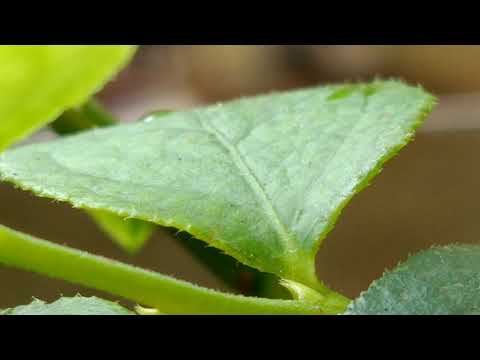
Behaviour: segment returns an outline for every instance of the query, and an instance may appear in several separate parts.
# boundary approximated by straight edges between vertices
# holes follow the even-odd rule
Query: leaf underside
[[[155,114],[145,118],[143,122],[90,131],[57,141],[29,146],[5,153],[0,159],[0,177],[38,195],[72,203],[76,207],[106,210],[122,216],[136,218],[183,230],[236,258],[246,265],[313,287],[318,285],[315,273],[315,255],[322,241],[333,226],[342,209],[355,193],[363,189],[380,170],[383,163],[397,153],[409,140],[433,106],[434,98],[421,89],[395,81],[378,81],[373,83],[330,86],[247,98],[194,110],[169,114],[157,119]]]
[[[468,245],[457,245],[447,247],[435,248],[425,251],[411,257],[405,262],[373,283],[370,288],[350,305],[346,314],[353,315],[480,315],[480,246]]]
[[[77,296],[71,298],[63,297],[52,303],[48,304],[40,300],[36,299],[28,305],[19,306],[14,308],[5,310],[0,312],[0,315],[134,315],[134,313],[116,303],[93,297],[85,297]]]
[[[50,45],[44,46],[0,45],[0,152],[12,144],[21,140],[57,117],[65,110],[79,105],[85,101],[98,90],[129,61],[135,50],[135,46],[85,45]]]

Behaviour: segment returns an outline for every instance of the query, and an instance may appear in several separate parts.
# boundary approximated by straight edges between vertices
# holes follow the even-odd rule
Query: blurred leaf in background
[[[0,92],[2,96],[2,101],[0,105],[0,151],[29,135],[57,117],[65,110],[79,105],[88,99],[92,94],[96,92],[129,61],[135,51],[135,46],[97,46],[87,45],[83,46],[75,45],[40,46],[2,45],[0,49]]]

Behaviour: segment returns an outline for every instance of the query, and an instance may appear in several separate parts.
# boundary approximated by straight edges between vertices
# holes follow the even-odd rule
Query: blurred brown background
[[[342,215],[335,229],[326,240],[318,255],[318,274],[332,287],[351,297],[356,296],[386,269],[392,267],[412,253],[435,244],[480,242],[480,222],[476,219],[480,209],[480,164],[477,160],[480,151],[480,46],[334,46],[330,45],[238,46],[158,46],[142,46],[131,65],[98,96],[104,104],[123,121],[133,121],[153,110],[177,110],[258,93],[336,82],[367,80],[377,77],[396,77],[424,87],[439,96],[440,104],[412,144],[390,163],[369,188],[355,198]],[[0,223],[40,237],[152,269],[206,286],[226,290],[223,283],[198,262],[163,229],[159,231],[138,256],[128,256],[101,233],[85,214],[64,204],[53,203],[13,189],[0,183]],[[0,308],[29,302],[32,296],[52,301],[60,295],[99,294],[93,291],[24,272],[0,267]],[[53,138],[53,134],[45,129],[29,141]]]

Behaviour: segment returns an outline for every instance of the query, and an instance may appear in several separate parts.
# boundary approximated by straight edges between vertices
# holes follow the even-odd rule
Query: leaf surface
[[[480,315],[480,246],[465,245],[430,249],[413,256],[405,262],[373,283],[370,288],[351,304],[346,313],[350,315],[464,315],[471,314]]]
[[[131,254],[137,253],[144,245],[154,232],[155,228],[154,224],[136,219],[126,219],[106,211],[100,210],[87,210],[87,212],[100,229],[114,241],[118,245]],[[65,136],[99,127],[113,126],[117,123],[116,119],[99,103],[91,98],[87,103],[74,109],[70,109],[65,112],[51,124],[52,129],[58,134]]]
[[[12,144],[21,140],[57,117],[65,110],[79,105],[85,101],[98,90],[129,61],[135,50],[135,46],[97,45],[0,45],[0,152]]]
[[[75,297],[63,297],[52,303],[48,304],[40,300],[36,299],[28,305],[24,305],[2,311],[0,315],[134,315],[134,313],[116,303],[94,297],[87,297],[77,296]]]
[[[247,265],[316,288],[320,288],[315,273],[315,256],[321,243],[333,226],[341,211],[354,194],[363,189],[380,170],[384,162],[406,145],[433,106],[434,98],[421,89],[393,81],[322,87],[260,96],[157,117],[154,113],[139,123],[94,130],[78,135],[44,144],[36,144],[5,153],[0,159],[0,177],[39,195],[70,202],[77,207],[99,209],[184,230],[220,249]]]

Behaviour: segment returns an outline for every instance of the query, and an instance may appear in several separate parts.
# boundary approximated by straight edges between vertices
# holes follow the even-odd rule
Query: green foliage
[[[28,305],[18,306],[14,308],[5,310],[0,312],[0,315],[133,315],[135,314],[116,303],[93,297],[85,297],[77,296],[71,298],[63,297],[53,303],[49,304],[37,299]]]
[[[136,48],[132,46],[55,45],[44,46],[3,45],[0,48],[0,92],[2,100],[0,104],[0,152],[16,141],[21,140],[57,117],[67,109],[80,105],[98,90],[130,60]]]
[[[480,246],[468,245],[457,245],[427,250],[411,257],[405,262],[373,283],[370,288],[350,305],[346,314],[355,315],[471,315],[480,315]]]
[[[77,207],[105,210],[123,216],[141,219],[186,231],[220,249],[247,265],[311,287],[319,291],[326,291],[315,276],[315,254],[346,203],[378,173],[383,163],[407,143],[433,105],[433,98],[421,89],[407,86],[399,82],[390,81],[368,84],[322,87],[239,100],[195,110],[164,115],[159,119],[153,114],[140,123],[95,130],[48,143],[32,145],[5,153],[0,160],[0,177],[38,195],[69,202]]]
[[[136,307],[140,314],[480,314],[480,246],[462,245],[430,249],[414,256],[376,281],[353,302],[327,288],[315,275],[315,257],[323,241],[352,197],[368,185],[386,163],[408,143],[434,105],[435,99],[422,89],[396,81],[376,81],[372,83],[335,85],[259,96],[182,112],[156,112],[136,124],[120,125],[90,97],[125,66],[135,51],[135,46],[0,46],[0,152],[49,123],[58,134],[70,136],[51,142],[23,147],[0,154],[0,179],[40,196],[68,202],[87,211],[98,225],[120,245],[132,253],[140,249],[158,225],[170,227],[182,243],[231,287],[263,298],[226,294],[29,236],[0,225],[0,263],[86,286],[125,298],[151,308]],[[132,311],[105,299],[78,297],[62,298],[50,304],[35,299],[31,304],[1,311],[2,315],[133,315]],[[293,300],[269,299],[264,297],[284,297],[288,290]],[[279,291],[278,278],[285,294]]]

